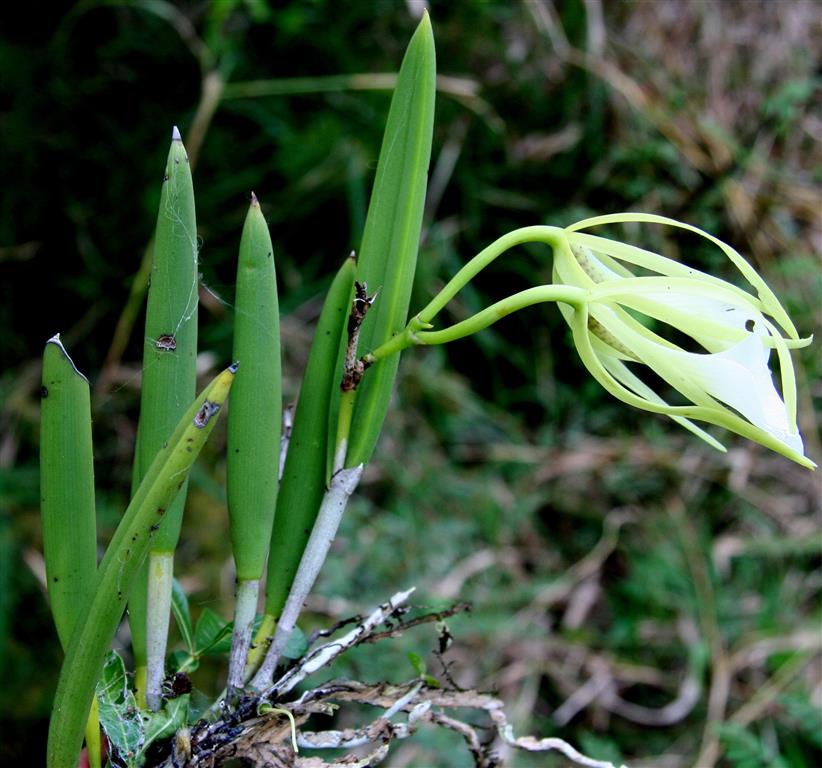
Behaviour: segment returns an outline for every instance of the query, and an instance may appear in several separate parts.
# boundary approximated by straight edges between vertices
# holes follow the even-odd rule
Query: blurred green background
[[[426,607],[470,599],[474,611],[450,622],[456,642],[445,658],[457,683],[499,692],[519,733],[560,735],[595,757],[655,768],[784,766],[806,768],[822,764],[822,530],[819,477],[727,434],[728,455],[714,452],[671,423],[612,401],[583,371],[557,309],[547,306],[519,313],[480,335],[444,348],[407,352],[388,425],[303,620],[307,629],[357,612],[412,584]],[[408,2],[85,2],[70,6],[33,0],[0,5],[0,664],[0,759],[38,766],[61,654],[44,599],[37,479],[39,363],[44,341],[58,331],[92,384],[100,537],[106,542],[126,504],[138,401],[143,252],[151,234],[172,124],[179,124],[193,161],[201,253],[201,362],[204,376],[230,358],[234,269],[241,226],[252,188],[261,200],[275,244],[283,317],[286,393],[294,399],[324,289],[340,261],[359,241],[389,98],[385,76],[396,70],[423,3]],[[426,222],[413,311],[473,254],[512,227],[538,223],[565,225],[593,212],[654,211],[706,228],[741,250],[770,282],[805,335],[819,331],[820,278],[820,4],[813,2],[647,2],[459,0],[430,2],[440,77]],[[227,539],[221,433],[216,433],[194,475],[178,563],[195,612],[207,605],[229,617],[233,579]],[[550,280],[548,249],[524,248],[489,268],[448,309],[457,320],[516,289]],[[428,657],[429,673],[441,676],[434,631],[421,629],[399,641],[359,651],[335,671],[368,680],[413,678],[408,651]],[[802,428],[809,456],[819,462],[820,357],[812,347],[796,354]],[[426,733],[399,747],[388,766],[469,766],[456,734]],[[649,230],[645,244],[732,279],[727,263],[695,240]],[[201,669],[194,685],[213,696],[221,669],[217,664]],[[511,766],[560,766],[557,758],[516,755]]]

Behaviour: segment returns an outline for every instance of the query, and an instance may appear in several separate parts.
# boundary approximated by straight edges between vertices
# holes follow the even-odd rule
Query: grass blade
[[[360,335],[360,351],[366,352],[378,347],[405,327],[419,244],[432,139],[436,78],[435,49],[430,21],[426,12],[409,44],[398,77],[387,121],[358,261],[357,279],[367,284],[370,291],[380,290],[377,303],[365,319]],[[398,354],[376,363],[367,373],[358,389],[345,467],[353,467],[368,461],[375,447],[389,403],[399,360]]]
[[[67,649],[57,688],[49,731],[48,768],[75,768],[85,722],[108,649],[123,613],[128,592],[148,550],[150,541],[168,507],[186,480],[189,471],[216,422],[218,413],[227,398],[236,368],[232,366],[216,377],[190,407],[152,463],[124,515],[99,567],[92,600],[83,607]]]

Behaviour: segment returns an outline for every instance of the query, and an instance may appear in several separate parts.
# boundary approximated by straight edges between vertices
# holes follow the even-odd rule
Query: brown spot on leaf
[[[220,404],[205,400],[202,406],[193,419],[194,426],[201,429],[205,427],[214,415],[218,413],[220,409]]]
[[[156,339],[155,346],[157,349],[165,351],[175,351],[177,347],[175,335],[171,334],[163,334]]]

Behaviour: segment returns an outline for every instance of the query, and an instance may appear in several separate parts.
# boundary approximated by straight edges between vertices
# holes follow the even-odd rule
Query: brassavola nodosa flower
[[[726,449],[693,421],[718,425],[759,443],[810,469],[816,466],[806,456],[796,422],[796,382],[789,349],[808,345],[811,339],[801,339],[786,312],[770,288],[738,252],[725,243],[696,227],[654,214],[616,214],[583,220],[565,229],[544,226],[528,227],[506,234],[471,260],[421,313],[412,318],[404,332],[363,359],[368,363],[411,345],[444,343],[473,333],[514,311],[542,301],[556,301],[571,330],[576,348],[589,373],[612,395],[638,408],[667,415],[719,450]],[[444,330],[430,330],[433,318],[474,275],[503,252],[523,242],[545,242],[554,250],[553,283],[528,289],[492,305],[476,315]],[[687,230],[709,240],[727,256],[754,292],[650,251],[583,231],[596,226],[629,222],[658,224]],[[772,351],[779,360],[781,395],[775,386],[769,364]],[[671,404],[658,390],[660,380],[684,402]]]
[[[810,343],[801,339],[780,302],[754,269],[730,246],[695,228],[660,216],[624,214],[581,221],[566,230],[567,246],[555,250],[554,279],[556,284],[576,285],[589,291],[589,300],[578,310],[559,305],[573,332],[575,344],[587,369],[611,394],[637,407],[667,414],[719,449],[717,441],[692,423],[690,419],[716,424],[755,441],[803,465],[814,466],[804,455],[803,443],[796,424],[796,384],[789,349]],[[677,262],[637,247],[583,232],[596,225],[628,221],[657,223],[686,229],[709,239],[728,256],[756,294]],[[644,366],[684,397],[686,405],[670,405],[632,369]],[[773,351],[779,359],[782,396],[776,389],[768,362]],[[685,348],[666,337],[666,327],[691,339],[695,350]],[[634,277],[631,268],[642,268],[642,276]]]

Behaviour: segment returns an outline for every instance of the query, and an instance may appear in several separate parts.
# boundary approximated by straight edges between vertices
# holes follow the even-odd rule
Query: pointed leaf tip
[[[83,380],[88,381],[87,377],[79,370],[69,354],[68,353],[60,337],[60,333],[58,332],[47,341],[46,344],[53,344],[58,347],[62,354],[74,370],[76,374],[80,376]]]
[[[173,126],[172,135],[172,141],[182,141],[181,133],[176,125]]]
[[[254,191],[251,191],[250,196],[250,202],[251,206],[258,206],[259,204],[258,199]]]

